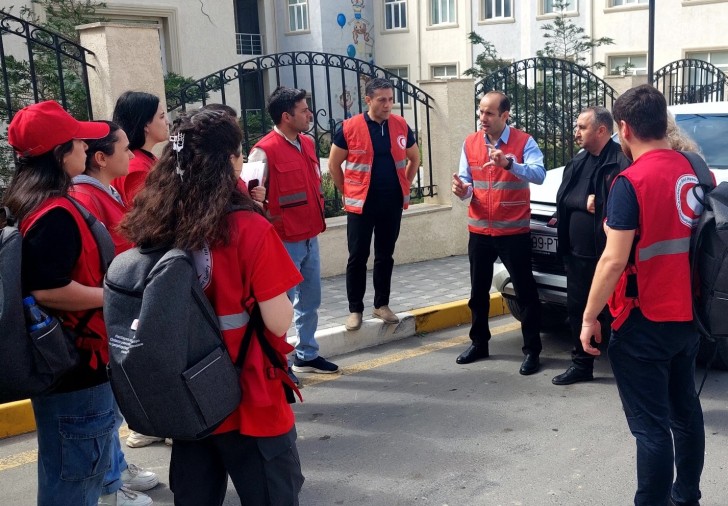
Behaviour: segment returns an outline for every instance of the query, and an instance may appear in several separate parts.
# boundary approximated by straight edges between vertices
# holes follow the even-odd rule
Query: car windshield
[[[728,132],[728,114],[677,114],[676,121],[680,128],[693,138],[697,143],[708,165],[714,169],[728,169],[728,150],[725,149],[726,139],[726,132]]]

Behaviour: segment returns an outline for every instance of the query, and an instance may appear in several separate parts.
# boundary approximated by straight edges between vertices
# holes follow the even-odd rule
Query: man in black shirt
[[[350,314],[345,323],[347,330],[357,330],[362,325],[363,299],[366,288],[366,268],[372,238],[374,234],[374,316],[388,323],[398,323],[399,319],[388,307],[395,244],[399,234],[402,210],[408,206],[410,185],[419,167],[419,150],[413,133],[402,117],[391,113],[393,102],[393,84],[386,79],[376,78],[367,83],[365,100],[369,110],[345,121],[340,130],[334,136],[329,157],[329,171],[338,190],[342,193],[347,214],[347,235],[349,256],[346,272],[347,294]]]
[[[565,372],[552,378],[552,383],[556,385],[566,385],[593,379],[594,356],[585,352],[579,339],[583,314],[597,262],[604,249],[606,241],[603,225],[607,196],[611,185],[616,175],[632,163],[623,153],[619,144],[612,140],[613,119],[607,108],[596,106],[584,109],[578,117],[575,132],[575,141],[582,149],[565,168],[562,183],[557,194],[557,213],[558,253],[563,259],[567,275],[567,308],[573,341],[572,364]],[[608,311],[604,310],[599,319],[604,330],[602,335],[607,335],[610,322]]]

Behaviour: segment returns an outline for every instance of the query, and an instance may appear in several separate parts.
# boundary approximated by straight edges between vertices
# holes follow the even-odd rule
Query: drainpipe
[[[653,80],[654,66],[654,33],[655,25],[654,27],[655,17],[655,0],[649,0],[649,16],[648,39],[648,50],[647,63],[648,83],[652,84]]]

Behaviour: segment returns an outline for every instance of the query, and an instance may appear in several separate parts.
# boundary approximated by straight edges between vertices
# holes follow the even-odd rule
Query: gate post
[[[457,172],[463,143],[466,136],[473,132],[473,120],[475,113],[473,106],[473,96],[475,83],[474,79],[446,79],[420,82],[419,86],[434,99],[430,115],[429,131],[424,132],[431,142],[423,142],[423,159],[428,160],[427,146],[430,146],[432,157],[432,183],[437,185],[437,195],[432,198],[426,198],[426,202],[444,205],[450,205],[461,201],[451,193],[452,174]],[[465,226],[465,215],[461,224]]]
[[[163,73],[160,48],[159,30],[156,26],[144,25],[127,25],[114,23],[98,22],[76,27],[80,35],[80,44],[94,54],[88,57],[88,63],[94,65],[96,69],[89,69],[88,77],[92,106],[95,119],[111,119],[116,100],[122,92],[129,90],[147,92],[159,96],[164,111],[166,107]]]

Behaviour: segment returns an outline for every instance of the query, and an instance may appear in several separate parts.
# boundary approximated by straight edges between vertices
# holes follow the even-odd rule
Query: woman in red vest
[[[134,158],[126,133],[116,123],[105,121],[110,129],[109,135],[101,139],[87,141],[86,161],[84,173],[74,177],[70,195],[82,204],[91,214],[105,225],[113,240],[116,256],[133,245],[117,232],[118,226],[127,210],[119,194],[110,184],[113,179],[128,174],[130,160]],[[141,492],[155,487],[158,483],[157,474],[127,463],[121,447],[118,430],[123,421],[123,416],[115,402],[115,423],[110,467],[106,473],[99,505],[114,504],[118,506],[148,506],[152,504],[151,498]]]
[[[23,236],[22,280],[24,293],[33,295],[39,304],[60,318],[70,330],[78,330],[78,343],[103,342],[105,327],[100,309],[103,304],[103,272],[97,243],[82,215],[68,197],[72,178],[82,173],[85,167],[85,139],[105,137],[110,130],[107,124],[77,121],[52,100],[26,107],[15,114],[8,128],[8,141],[18,154],[18,167],[3,202],[20,221],[20,230]],[[42,506],[95,506],[99,500],[105,472],[109,466],[114,421],[113,398],[104,363],[92,349],[77,345],[81,360],[78,366],[66,374],[52,392],[31,398],[37,427],[38,455],[38,484],[37,505]]]
[[[177,506],[217,505],[223,503],[229,474],[241,499],[252,505],[298,505],[298,494],[303,482],[295,441],[296,435],[293,413],[287,401],[286,388],[295,388],[281,365],[286,363],[286,354],[294,349],[284,340],[294,313],[286,292],[302,280],[274,229],[251,198],[240,190],[234,168],[241,160],[242,133],[236,122],[222,111],[198,110],[175,120],[172,138],[135,201],[135,205],[122,222],[121,229],[128,239],[143,247],[166,244],[192,252],[200,282],[219,319],[226,323],[222,328],[223,338],[232,359],[236,360],[253,305],[258,304],[266,331],[259,339],[265,339],[275,351],[279,364],[274,368],[257,337],[250,341],[240,378],[243,395],[240,406],[218,428],[213,435],[197,441],[174,440],[170,468],[170,485]]]
[[[113,119],[126,133],[130,142],[130,148],[136,157],[130,162],[128,175],[115,178],[112,183],[114,187],[120,194],[124,203],[130,207],[133,203],[134,197],[143,186],[147,175],[157,161],[156,156],[152,153],[152,149],[156,144],[168,140],[169,128],[166,112],[157,96],[145,92],[126,91],[118,98],[114,110]]]

